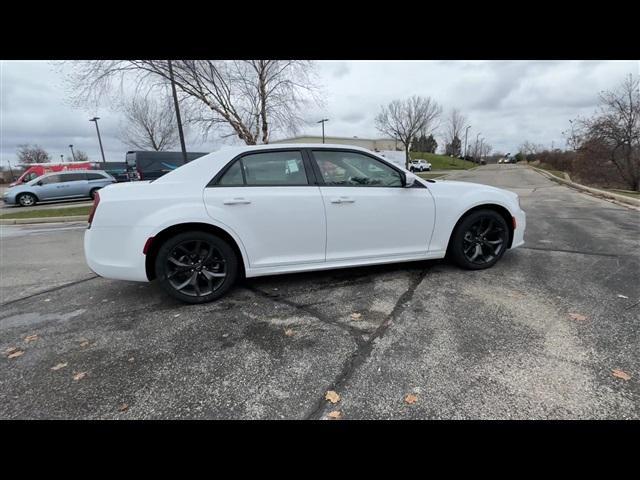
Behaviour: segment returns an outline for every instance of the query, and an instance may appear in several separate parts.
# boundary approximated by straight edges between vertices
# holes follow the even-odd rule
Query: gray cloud
[[[304,116],[308,122],[299,133],[320,134],[320,126],[314,122],[324,117],[331,119],[326,125],[327,135],[370,137],[379,135],[374,126],[374,118],[381,105],[413,94],[434,97],[445,109],[458,108],[470,119],[469,140],[474,139],[479,131],[496,149],[513,152],[522,141],[527,140],[548,145],[565,145],[561,134],[572,117],[591,113],[597,107],[597,92],[613,87],[629,73],[640,74],[639,61],[324,61],[318,63],[318,73],[326,95],[325,106],[307,109]],[[69,106],[63,84],[63,72],[48,62],[34,62],[1,61],[0,66],[0,161],[16,160],[16,147],[22,143],[39,143],[56,159],[69,153],[69,144],[88,153],[93,160],[101,158],[94,125],[87,120],[92,116],[101,116],[100,127],[108,160],[123,161],[127,148],[117,137],[120,121],[120,115],[104,106],[94,111],[78,110]],[[195,151],[207,151],[234,140],[221,141],[213,138],[205,142],[195,134],[190,137],[188,148]]]

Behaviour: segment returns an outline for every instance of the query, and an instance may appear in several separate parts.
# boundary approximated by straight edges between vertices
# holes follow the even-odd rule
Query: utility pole
[[[98,125],[98,121],[100,117],[94,117],[88,121],[93,122],[94,122],[96,127],[99,142],[102,158],[102,160],[103,166],[106,162],[103,147],[102,145],[100,133]]]
[[[174,78],[172,65],[172,61],[168,60],[169,73],[174,103],[178,128],[181,147],[184,162],[187,163],[188,162],[183,130],[181,117],[178,100],[176,88]]]
[[[468,131],[470,127],[471,129],[471,125],[470,125],[466,127],[465,134],[465,140],[464,155],[466,161],[467,153],[467,141]]]
[[[62,154],[60,155],[61,161],[61,163],[64,163],[64,155]]]
[[[73,161],[75,162],[76,158],[75,160],[75,155],[73,149],[73,145],[71,144],[70,143],[69,147],[71,150]]]
[[[325,122],[329,121],[329,119],[323,119],[317,122],[322,124],[322,142],[324,145],[325,141],[325,131],[324,126]]]

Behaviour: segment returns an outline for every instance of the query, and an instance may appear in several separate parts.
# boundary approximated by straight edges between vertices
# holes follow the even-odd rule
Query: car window
[[[61,178],[62,175],[52,175],[43,178],[39,181],[44,185],[56,183],[60,183],[62,181]]]
[[[303,185],[308,183],[301,152],[297,151],[292,151],[288,152],[276,152],[262,153],[247,155],[241,158],[242,165],[244,169],[245,178],[247,186],[274,185]]]
[[[62,179],[61,181],[64,182],[69,182],[82,180],[86,180],[86,174],[84,173],[69,173],[61,175]]]
[[[25,176],[23,181],[26,182],[30,181],[38,177],[38,174],[35,172],[31,172]]]
[[[101,174],[95,173],[90,173],[88,174],[87,175],[87,179],[90,180],[104,180],[107,178]]]
[[[216,183],[222,186],[237,186],[241,185],[256,186],[301,185],[307,185],[308,182],[301,151],[287,151],[285,152],[268,152],[245,155],[235,162]]]
[[[399,172],[378,160],[363,154],[352,152],[318,150],[313,152],[314,157],[325,183],[329,185],[342,186],[369,186],[402,187],[402,178]]]
[[[218,185],[229,186],[240,186],[244,185],[241,167],[242,168],[240,161],[236,161],[225,173],[218,181]]]

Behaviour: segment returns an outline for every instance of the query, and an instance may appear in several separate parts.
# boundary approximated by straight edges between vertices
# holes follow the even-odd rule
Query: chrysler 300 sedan
[[[116,182],[115,178],[103,171],[95,170],[70,170],[46,174],[25,183],[9,188],[3,195],[4,202],[8,204],[17,204],[24,207],[32,206],[39,202],[61,200],[88,198],[94,198],[95,193],[100,189]]]
[[[239,276],[247,277],[449,257],[464,269],[481,269],[493,266],[508,249],[524,244],[525,217],[516,194],[489,186],[462,182],[424,180],[364,148],[322,144],[277,144],[224,149],[196,159],[154,181],[116,184],[96,195],[84,241],[86,258],[90,268],[102,277],[134,281],[157,281],[172,296],[187,303],[201,303],[214,300],[227,293]]]

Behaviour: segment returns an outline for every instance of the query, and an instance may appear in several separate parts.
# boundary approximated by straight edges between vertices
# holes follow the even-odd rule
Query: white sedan
[[[136,281],[157,281],[171,295],[190,304],[215,300],[230,290],[237,278],[388,263],[442,258],[446,255],[465,269],[482,269],[494,265],[508,249],[524,244],[525,217],[516,194],[489,186],[462,182],[424,180],[364,148],[322,144],[277,144],[224,149],[192,161],[152,182],[119,183],[102,189],[95,199],[84,241],[86,260],[93,271],[106,278]],[[407,205],[411,205],[418,215],[406,215]]]

